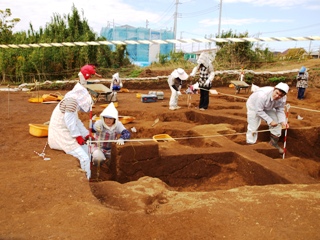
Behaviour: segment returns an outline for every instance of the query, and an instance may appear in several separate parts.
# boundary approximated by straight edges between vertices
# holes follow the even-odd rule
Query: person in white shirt
[[[187,80],[188,76],[188,74],[181,68],[177,68],[172,72],[167,81],[171,91],[171,95],[169,103],[169,109],[172,110],[176,110],[181,108],[182,107],[178,106],[178,97],[183,94],[180,92],[182,85],[182,81]]]
[[[287,98],[287,94],[289,90],[289,86],[285,83],[281,82],[274,87],[262,87],[257,90],[251,94],[246,103],[247,111],[247,121],[248,123],[246,137],[246,141],[248,144],[252,144],[256,143],[258,135],[257,131],[261,123],[261,119],[265,121],[269,125],[270,135],[270,144],[278,149],[279,153],[283,153],[283,149],[278,145],[279,137],[281,136],[282,128],[288,128],[289,126],[287,122],[285,111],[285,107]]]
[[[119,75],[119,73],[116,73],[112,75],[112,80],[110,86],[110,90],[111,88],[112,92],[108,98],[110,101],[110,102],[113,101],[117,101],[117,92],[121,90],[120,89],[124,86],[123,85],[122,81]]]
[[[86,88],[78,82],[72,90],[68,92],[55,108],[52,113],[50,120],[48,135],[48,143],[51,149],[61,150],[79,159],[81,167],[86,173],[87,178],[90,179],[91,175],[89,151],[88,146],[86,142],[89,138],[93,138],[89,131],[80,120],[78,116],[78,111],[86,112],[90,112],[93,102],[91,97]]]

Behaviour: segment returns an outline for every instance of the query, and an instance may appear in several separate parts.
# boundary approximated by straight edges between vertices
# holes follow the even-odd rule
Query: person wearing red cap
[[[282,128],[288,128],[289,126],[286,119],[285,108],[287,98],[286,94],[287,94],[289,90],[289,86],[285,83],[281,82],[274,87],[262,87],[257,90],[251,94],[246,103],[247,111],[247,121],[248,123],[246,137],[246,142],[249,144],[254,144],[257,140],[258,135],[257,131],[261,123],[261,119],[265,121],[269,125],[270,135],[270,140],[269,144],[273,146],[278,149],[281,154],[285,151],[278,145],[279,137],[281,136]]]
[[[78,75],[80,80],[80,84],[85,85],[87,84],[87,80],[93,75],[97,76],[97,77],[101,78],[102,76],[96,72],[96,70],[97,64],[89,64],[85,65],[81,68],[79,73]]]

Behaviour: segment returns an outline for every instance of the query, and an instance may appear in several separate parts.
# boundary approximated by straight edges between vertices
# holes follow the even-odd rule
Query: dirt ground
[[[168,109],[170,93],[168,89],[163,89],[165,99],[152,103],[143,103],[136,97],[137,93],[148,93],[148,91],[129,89],[129,93],[118,93],[118,110],[120,115],[130,115],[136,118],[134,122],[124,125],[129,129],[135,127],[138,131],[132,134],[132,139],[152,139],[153,135],[166,133],[177,139],[175,143],[161,142],[158,149],[166,162],[182,162],[181,156],[190,156],[184,161],[191,161],[191,156],[201,156],[201,161],[188,165],[188,169],[180,169],[167,178],[156,171],[156,177],[150,175],[125,183],[109,180],[88,182],[84,173],[80,171],[78,160],[60,151],[51,150],[46,144],[47,137],[39,138],[29,134],[29,123],[44,123],[48,121],[56,104],[29,103],[28,99],[35,96],[36,92],[1,92],[0,163],[1,180],[0,185],[0,239],[269,239],[320,239],[320,136],[319,110],[320,90],[316,88],[307,89],[305,100],[300,101],[296,99],[296,89],[292,87],[288,96],[290,128],[287,132],[287,153],[284,160],[267,142],[268,136],[266,131],[259,133],[258,143],[254,145],[245,145],[246,117],[245,100],[250,94],[243,91],[236,95],[234,88],[222,87],[216,89],[219,94],[210,96],[210,106],[206,112],[195,109],[200,95],[191,95],[192,106],[188,109],[186,93],[180,97],[179,104],[182,108],[173,112]],[[144,171],[163,169],[162,163],[158,162],[149,169]],[[97,102],[92,112],[98,115],[103,109]],[[89,115],[79,115],[87,125]],[[43,153],[51,160],[45,160],[35,153]],[[212,160],[209,155],[216,156],[214,164],[208,164]],[[204,138],[186,138],[190,134]],[[266,125],[262,123],[261,130],[267,130]],[[39,91],[40,95],[53,92]],[[122,148],[129,147],[131,143],[126,143]],[[156,118],[160,121],[153,125]],[[143,145],[143,141],[134,144]],[[172,163],[172,169],[178,166]]]

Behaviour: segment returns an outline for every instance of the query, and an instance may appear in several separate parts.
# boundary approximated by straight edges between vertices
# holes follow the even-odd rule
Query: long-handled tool
[[[209,89],[199,88],[200,89],[207,91],[211,92],[210,93],[210,94],[215,95],[221,95],[233,97],[246,100],[248,99],[245,97],[240,97],[235,95],[227,94],[219,92],[215,91],[217,90],[212,89],[208,90]]]
[[[101,155],[103,156],[101,156],[96,159],[97,161],[97,176],[96,180],[99,181],[100,171],[101,161],[105,160],[104,154]],[[98,148],[102,153],[101,148],[101,137],[102,139],[101,129],[99,132],[98,144]]]
[[[8,112],[7,119],[9,119],[10,107],[10,85],[8,85]]]
[[[287,137],[288,121],[288,115],[290,107],[290,104],[286,104],[286,127],[284,139],[284,146],[283,150],[284,150],[282,159],[283,158],[284,160],[286,153],[287,149],[286,148]]]
[[[191,94],[188,94],[187,97],[187,104],[188,108],[191,108]]]
[[[88,148],[88,153],[90,161],[90,170],[92,170],[92,164],[93,164],[91,151],[92,139],[91,140],[92,132],[92,109],[93,105],[90,106],[89,121],[89,133]]]
[[[216,90],[212,89],[198,88],[202,90],[208,91],[211,93],[209,94],[218,95],[218,92]]]

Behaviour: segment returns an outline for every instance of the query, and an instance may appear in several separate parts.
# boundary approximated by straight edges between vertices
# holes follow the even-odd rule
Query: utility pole
[[[260,44],[259,43],[261,42],[257,41],[256,48],[259,49],[260,49]],[[260,32],[258,32],[257,37],[260,38]]]
[[[176,39],[177,33],[177,22],[178,12],[178,8],[179,0],[176,0],[176,9],[174,15],[174,30],[173,28],[174,35],[174,39]],[[175,52],[176,45],[175,43],[174,46],[174,50]]]
[[[148,29],[149,23],[149,22],[146,18],[146,29]],[[149,30],[149,40],[151,40],[151,27]]]
[[[220,37],[221,22],[222,8],[222,0],[220,0],[219,13],[219,18],[218,33],[218,37]]]
[[[211,49],[211,42],[209,42],[208,45],[209,45],[209,49]],[[213,38],[213,36],[214,35],[210,34],[209,38]]]
[[[176,39],[177,33],[177,22],[178,12],[178,8],[179,0],[176,0],[176,9],[174,15],[174,30],[173,28],[174,34],[174,39]]]
[[[115,38],[115,33],[116,35],[115,30],[115,23],[113,18],[113,40],[117,40]]]
[[[180,39],[184,38],[182,36],[183,31],[181,31],[180,34]],[[182,51],[182,44],[180,42],[180,51]]]

